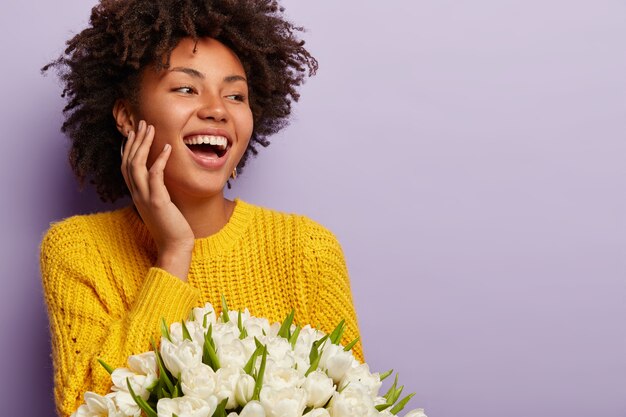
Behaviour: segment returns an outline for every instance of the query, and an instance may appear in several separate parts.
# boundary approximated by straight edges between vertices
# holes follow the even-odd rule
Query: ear
[[[125,137],[127,137],[129,132],[135,129],[137,125],[135,122],[135,118],[129,102],[125,99],[117,99],[114,105],[112,110],[113,116],[116,122],[116,126],[119,132]]]

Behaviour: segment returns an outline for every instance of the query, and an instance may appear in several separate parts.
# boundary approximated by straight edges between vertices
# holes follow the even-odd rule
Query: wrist
[[[177,250],[175,251],[166,251],[159,253],[155,266],[162,269],[186,282],[192,255],[192,250]]]

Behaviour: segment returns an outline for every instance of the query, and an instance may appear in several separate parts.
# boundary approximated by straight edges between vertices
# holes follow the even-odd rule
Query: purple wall
[[[591,416],[622,417],[626,414],[626,240],[626,25],[626,3],[619,1],[546,0],[533,2],[512,0],[391,2],[284,1],[292,20],[310,29],[305,38],[322,65],[318,75],[306,85],[291,126],[249,166],[230,194],[269,207],[306,214],[328,226],[342,241],[349,266],[367,359],[375,370],[397,369],[406,388],[418,393],[411,404],[424,406],[430,416],[522,417],[527,415],[553,417]],[[58,0],[53,2],[5,0],[0,8],[3,148],[1,152],[2,274],[5,284],[0,296],[2,351],[0,359],[3,416],[52,416],[49,337],[38,272],[38,243],[49,222],[79,212],[105,209],[90,190],[79,195],[65,159],[66,141],[59,132],[63,104],[57,79],[40,77],[39,68],[62,51],[66,39],[84,27],[94,1]]]

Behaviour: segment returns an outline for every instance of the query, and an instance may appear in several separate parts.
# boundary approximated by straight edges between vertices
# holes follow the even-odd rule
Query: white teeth
[[[226,138],[222,136],[204,135],[200,135],[184,139],[184,143],[187,145],[193,145],[208,144],[213,145],[218,147],[222,150],[226,149],[228,142]]]

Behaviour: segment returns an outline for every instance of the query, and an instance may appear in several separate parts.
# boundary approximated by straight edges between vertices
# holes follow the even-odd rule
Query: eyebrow
[[[204,79],[207,77],[201,72],[192,68],[184,67],[176,67],[169,70],[172,72],[176,71],[177,72],[182,72],[186,74],[195,78]],[[230,75],[225,77],[224,77],[223,81],[227,83],[231,83],[239,81],[247,82],[246,78],[240,75]]]

